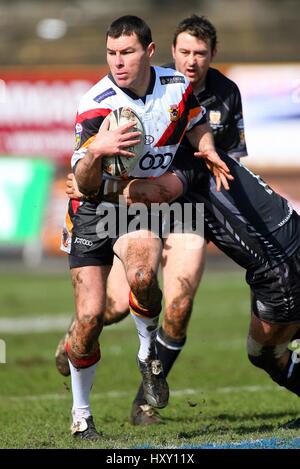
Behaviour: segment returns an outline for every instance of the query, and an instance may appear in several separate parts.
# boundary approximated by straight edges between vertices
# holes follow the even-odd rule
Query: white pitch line
[[[70,322],[72,315],[66,315],[68,314],[60,315],[56,315],[52,315],[38,316],[34,317],[20,318],[0,318],[0,333],[9,333],[20,334],[35,333],[55,331],[61,331],[66,330]]]
[[[218,388],[212,391],[207,389],[199,388],[189,388],[170,391],[171,396],[181,397],[195,395],[203,397],[203,393],[208,394],[211,392],[224,393],[251,393],[273,391],[282,391],[283,388],[275,385],[266,385],[262,386],[256,385],[250,386],[224,387]],[[6,397],[2,396],[2,400],[6,399],[14,401],[32,401],[55,400],[64,400],[71,399],[71,393],[61,394],[57,393],[51,394],[30,395],[24,396],[8,396]],[[131,391],[109,391],[107,392],[91,394],[91,399],[125,398],[133,396]]]
[[[68,328],[73,314],[65,314],[57,315],[59,314],[37,316],[33,316],[25,318],[16,317],[14,318],[4,317],[0,318],[0,336],[5,333],[20,334],[36,333],[49,332],[64,331]],[[131,318],[127,318],[117,325],[109,326],[108,330],[116,330],[115,327],[126,329],[130,327],[133,322]]]

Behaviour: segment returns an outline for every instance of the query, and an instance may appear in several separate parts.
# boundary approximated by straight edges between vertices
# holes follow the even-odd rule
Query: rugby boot
[[[164,376],[162,365],[160,360],[155,357],[155,359],[149,358],[144,362],[137,358],[137,362],[142,376],[143,384],[144,396],[148,404],[153,407],[158,408],[164,408],[168,404],[169,394],[169,388],[166,380]]]
[[[164,422],[156,410],[147,403],[141,403],[134,401],[132,405],[130,420],[131,425],[152,425],[163,424]]]
[[[71,428],[71,432],[74,438],[79,439],[85,440],[96,441],[100,439],[101,438],[101,434],[97,432],[97,431],[94,424],[93,418],[94,417],[90,416],[86,418],[81,418],[81,419],[72,423]]]
[[[66,344],[68,340],[75,323],[74,319],[72,319],[71,323],[68,329],[68,330],[64,336],[60,341],[57,347],[55,354],[55,361],[58,372],[64,376],[69,376],[70,374],[70,370],[67,353],[66,350]]]

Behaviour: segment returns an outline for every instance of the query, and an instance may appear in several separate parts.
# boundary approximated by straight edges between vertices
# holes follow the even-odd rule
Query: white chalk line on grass
[[[19,317],[13,318],[5,317],[0,318],[0,338],[4,338],[3,335],[6,334],[24,335],[29,334],[55,332],[63,332],[67,330],[71,321],[72,314],[55,314],[51,315],[33,316],[25,318]],[[246,338],[236,338],[229,341],[220,341],[214,344],[214,350],[235,350],[245,346]],[[110,331],[127,330],[135,330],[134,323],[130,315],[123,320],[117,323],[104,328],[103,333],[109,333]],[[108,347],[112,355],[122,355],[122,348],[116,345]],[[202,345],[205,345],[206,341],[209,347],[210,342],[207,339],[202,341]]]
[[[280,391],[284,388],[270,385],[258,386],[260,385],[248,385],[250,386],[221,387],[214,390],[210,390],[201,388],[189,388],[170,391],[171,397],[178,397],[193,396],[197,395],[203,397],[203,394],[210,394],[211,392],[215,392],[223,394],[234,393],[251,393],[273,391]],[[66,394],[55,393],[51,394],[30,395],[24,396],[12,396],[2,397],[2,399],[7,399],[13,401],[33,401],[56,400],[64,400],[71,399],[71,393]],[[94,399],[123,398],[132,397],[132,392],[128,391],[107,391],[109,392],[97,393],[93,393],[91,397]]]
[[[68,328],[73,314],[54,314],[52,315],[33,316],[23,318],[17,317],[13,318],[5,317],[0,318],[0,335],[5,333],[20,334],[36,333],[49,332],[64,331]],[[108,330],[115,330],[116,326],[120,329],[129,329],[133,323],[132,319],[129,317],[115,325],[109,326]]]
[[[3,338],[3,334],[17,334],[15,335],[54,332],[63,332],[67,330],[71,321],[72,314],[54,314],[52,315],[45,315],[25,317],[17,317],[13,318],[5,317],[0,318],[0,338]],[[232,349],[238,349],[245,346],[246,338],[236,338],[225,342],[221,341],[214,344],[215,350]],[[117,323],[104,328],[105,333],[106,332],[121,330],[135,330],[134,323],[130,315],[123,320]],[[116,346],[115,346],[111,353],[117,354],[122,350]],[[206,340],[201,341],[204,346],[206,341],[209,346],[210,342]]]

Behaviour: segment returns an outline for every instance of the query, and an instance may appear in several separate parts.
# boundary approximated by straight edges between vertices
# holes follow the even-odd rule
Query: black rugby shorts
[[[270,323],[275,323],[290,324],[300,322],[300,249],[299,249],[284,262],[268,271],[258,275],[253,275],[252,279],[248,276],[247,280],[251,288],[251,296],[252,310],[256,316],[260,319]]]

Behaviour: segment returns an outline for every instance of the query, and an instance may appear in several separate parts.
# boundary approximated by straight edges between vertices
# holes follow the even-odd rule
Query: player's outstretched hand
[[[222,186],[227,190],[229,190],[229,185],[228,181],[232,181],[234,178],[230,173],[230,171],[226,164],[222,160],[217,153],[213,150],[206,150],[208,151],[195,152],[194,155],[199,158],[204,158],[207,166],[211,173],[215,176],[216,180],[216,185],[217,191],[220,191]]]

